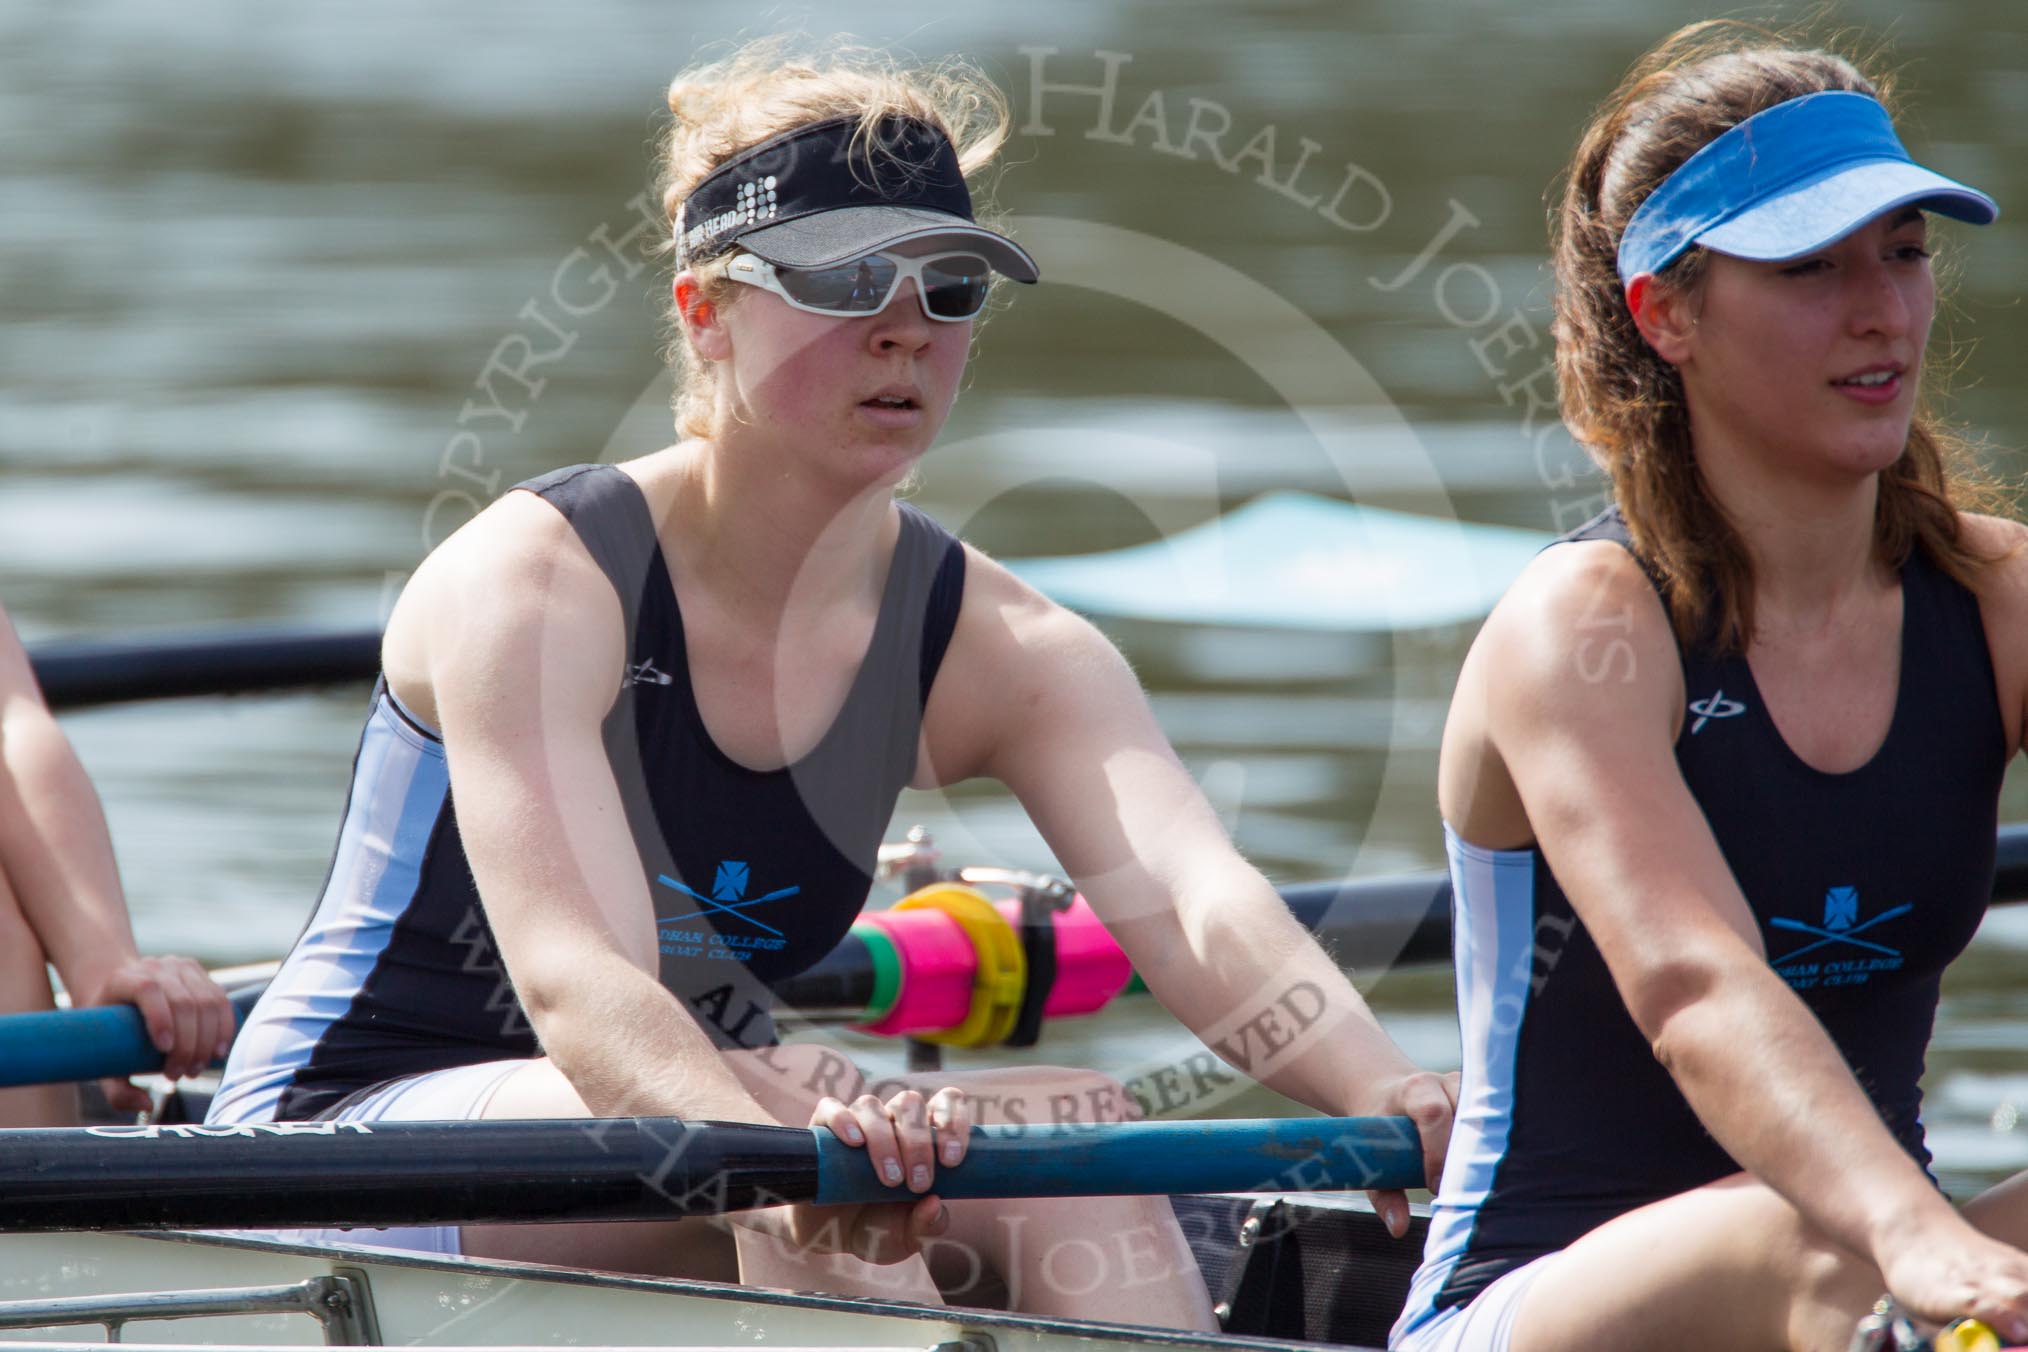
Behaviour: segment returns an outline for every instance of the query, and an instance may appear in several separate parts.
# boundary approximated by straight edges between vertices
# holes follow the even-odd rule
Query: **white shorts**
[[[531,1062],[523,1060],[506,1060],[455,1067],[390,1081],[348,1098],[317,1120],[351,1122],[383,1122],[473,1120],[481,1118],[495,1093],[508,1077]],[[345,1248],[375,1247],[453,1257],[462,1255],[460,1225],[378,1228],[369,1227],[263,1231],[256,1235],[296,1243]]]
[[[1444,1309],[1388,1345],[1395,1352],[1506,1352],[1510,1348],[1516,1313],[1522,1297],[1546,1261],[1556,1255],[1550,1253],[1502,1275],[1468,1304]]]

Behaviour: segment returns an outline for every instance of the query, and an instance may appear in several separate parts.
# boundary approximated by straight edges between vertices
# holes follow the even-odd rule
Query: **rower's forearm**
[[[1331,958],[1291,916],[1274,892],[1257,880],[1227,907],[1206,911],[1198,926],[1183,925],[1179,942],[1154,947],[1153,970],[1142,968],[1144,980],[1162,1002],[1227,1062],[1281,1094],[1336,1116],[1369,1112],[1382,1085],[1418,1071],[1376,1021],[1369,1008]]]
[[[1923,1218],[1946,1219],[1950,1205],[1886,1128],[1829,1037],[1769,968],[1729,971],[1709,996],[1683,1005],[1654,1036],[1655,1050],[1712,1136],[1738,1163],[1784,1196],[1830,1237],[1857,1254],[1876,1256],[1882,1234]]]
[[[1287,1048],[1256,1066],[1256,1078],[1281,1094],[1332,1115],[1355,1116],[1372,1114],[1388,1096],[1388,1087],[1420,1070],[1397,1046],[1348,979],[1314,944],[1307,944],[1310,951],[1281,969],[1287,994],[1276,1002],[1290,1040]]]
[[[70,991],[88,998],[111,972],[138,956],[101,804],[81,764],[52,716],[37,701],[11,700],[0,723],[0,864],[30,926]]]
[[[616,955],[605,972],[580,971],[576,980],[534,984],[522,997],[543,1049],[595,1117],[670,1116],[694,1120],[773,1122],[778,1120],[740,1083],[708,1036],[655,979]]]

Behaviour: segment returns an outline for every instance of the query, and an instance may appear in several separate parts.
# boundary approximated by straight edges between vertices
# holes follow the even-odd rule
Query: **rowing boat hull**
[[[0,1234],[0,1315],[19,1303],[125,1294],[277,1286],[340,1274],[365,1295],[378,1344],[438,1347],[644,1347],[896,1348],[980,1351],[1035,1352],[1142,1352],[1152,1347],[1289,1349],[1303,1344],[1271,1338],[1174,1334],[1125,1326],[756,1290],[714,1283],[636,1279],[519,1264],[419,1258],[362,1250],[332,1250],[221,1236],[104,1234]],[[128,1345],[275,1347],[325,1345],[324,1328],[305,1315],[264,1313],[130,1322],[121,1335]],[[0,1330],[0,1343],[98,1341],[100,1329],[46,1326]]]

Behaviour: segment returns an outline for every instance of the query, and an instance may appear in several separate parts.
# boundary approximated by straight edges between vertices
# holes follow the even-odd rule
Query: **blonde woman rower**
[[[1434,1170],[1449,1130],[1449,1086],[1400,1055],[1343,976],[1234,849],[1159,730],[1133,675],[1104,637],[893,496],[920,464],[949,412],[995,278],[1034,283],[1039,267],[1017,244],[977,222],[966,180],[988,164],[1007,132],[1001,96],[968,68],[915,71],[851,50],[806,59],[766,43],[675,80],[661,172],[674,242],[680,441],[626,464],[562,469],[506,495],[424,563],[394,612],[337,860],[316,916],[237,1048],[213,1119],[659,1115],[828,1126],[920,1196],[913,1206],[763,1211],[733,1223],[739,1275],[750,1282],[939,1299],[919,1249],[980,1259],[1022,1310],[1204,1329],[1214,1323],[1205,1289],[1165,1198],[942,1206],[935,1171],[963,1158],[974,1093],[1124,1107],[1118,1085],[1090,1072],[1040,1070],[922,1076],[884,1098],[824,1082],[809,1048],[775,1047],[769,985],[826,954],[858,914],[898,791],[987,776],[1009,785],[1159,997],[1189,1026],[1217,1039],[1303,981],[1329,994],[1328,1026],[1274,1061],[1268,1083],[1328,1112],[1412,1115]],[[662,1227],[475,1228],[398,1237],[420,1247],[730,1277],[733,1248],[701,1221]],[[1114,1266],[1103,1273],[1067,1263],[1095,1240]],[[1399,1232],[1406,1207],[1394,1194],[1380,1200]]]

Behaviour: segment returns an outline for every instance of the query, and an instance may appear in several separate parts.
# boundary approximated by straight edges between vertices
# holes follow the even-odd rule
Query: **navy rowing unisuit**
[[[921,713],[955,625],[964,585],[964,550],[957,540],[907,503],[870,646],[837,718],[810,754],[784,768],[757,772],[729,759],[712,741],[694,700],[677,598],[646,501],[631,477],[608,465],[565,468],[522,485],[562,512],[621,598],[632,648],[623,683],[603,734],[654,905],[663,980],[722,1048],[763,1046],[774,1040],[770,985],[810,967],[838,943],[862,908],[894,802],[916,769]],[[326,1114],[347,1097],[393,1078],[537,1053],[536,1042],[504,970],[460,840],[441,739],[406,711],[382,683],[374,697],[330,874],[310,922],[237,1040],[212,1110],[213,1121],[294,1120]]]
[[[1681,651],[1687,706],[1675,749],[1677,761],[1758,921],[1769,962],[1826,1027],[1896,1139],[1927,1168],[1919,1084],[1945,966],[1968,944],[1989,902],[2005,745],[1993,670],[1976,598],[1917,552],[1902,569],[1901,679],[1888,735],[1870,762],[1848,774],[1821,773],[1792,753],[1763,704],[1744,655],[1714,657],[1694,645]],[[1446,830],[1455,895],[1454,955],[1464,1052],[1463,1095],[1420,1270],[1395,1335],[1399,1342],[1446,1309],[1469,1303],[1504,1273],[1565,1246],[1614,1216],[1734,1173],[1738,1167],[1708,1135],[1628,1014],[1597,948],[1536,849],[1484,850]],[[1610,511],[1565,538],[1631,545],[1623,520]]]

